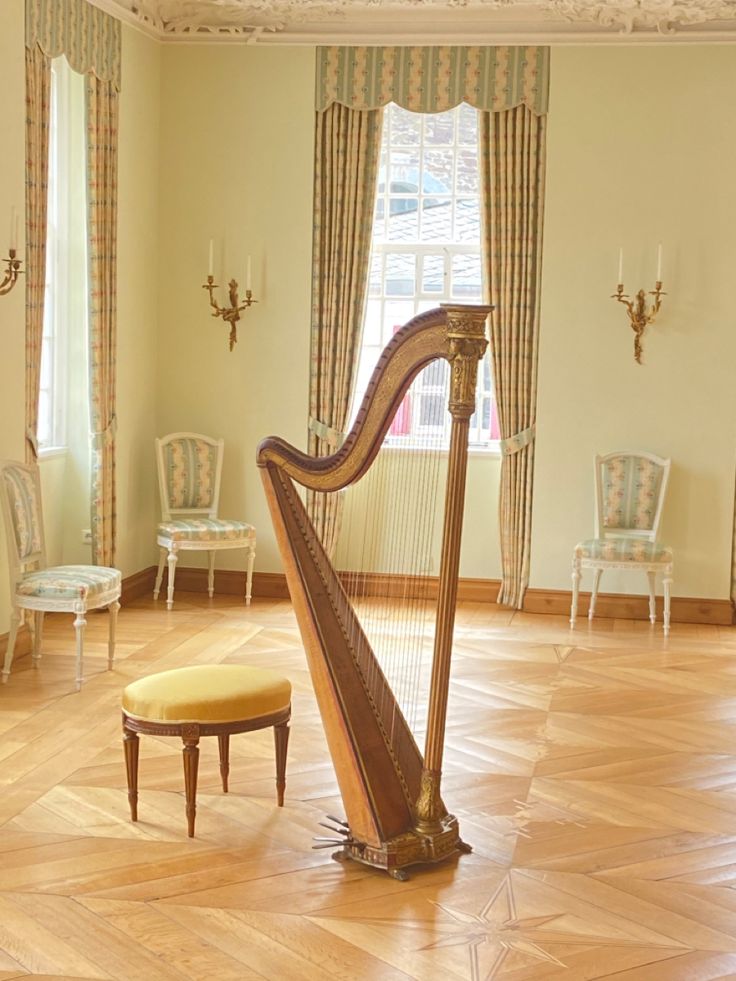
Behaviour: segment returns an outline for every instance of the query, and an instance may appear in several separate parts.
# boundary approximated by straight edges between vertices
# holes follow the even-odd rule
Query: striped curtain
[[[381,141],[382,109],[355,110],[334,102],[316,116],[310,387],[309,451],[314,457],[333,453],[340,443],[347,424],[360,350],[364,306],[367,289],[373,211]],[[338,535],[342,503],[340,495],[308,492],[307,503],[309,516],[328,554],[334,550]]]
[[[495,308],[491,316],[491,353],[501,438],[502,457],[500,497],[500,530],[502,581],[497,602],[520,609],[529,580],[537,381],[537,369],[545,166],[546,117],[522,105],[500,112],[481,112],[480,122],[483,246],[491,302]]]
[[[116,526],[115,468],[116,390],[116,311],[117,186],[119,94],[114,82],[88,75],[86,81],[89,283],[90,414],[92,434],[91,473],[91,521],[93,562],[111,567],[114,563]]]
[[[25,51],[26,80],[26,330],[25,407],[26,461],[30,463],[37,459],[37,434],[46,272],[50,88],[50,60],[35,43]]]

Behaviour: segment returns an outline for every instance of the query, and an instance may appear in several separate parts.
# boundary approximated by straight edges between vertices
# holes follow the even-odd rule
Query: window
[[[394,333],[414,315],[448,301],[480,303],[483,296],[479,188],[477,111],[464,104],[448,112],[428,115],[413,113],[392,104],[385,109],[381,159],[372,237],[369,289],[355,397],[359,400],[382,349]],[[394,419],[388,438],[388,443],[415,446],[450,432],[445,393],[449,366],[444,361],[431,364],[416,380]],[[471,443],[486,446],[500,437],[492,392],[490,362],[487,354],[478,375],[477,409],[471,422]]]
[[[40,451],[68,445],[78,411],[86,412],[87,371],[86,278],[86,210],[84,120],[84,78],[72,71],[63,56],[52,60],[49,147],[49,181],[46,280],[39,402],[38,443]],[[88,425],[83,427],[86,440]]]

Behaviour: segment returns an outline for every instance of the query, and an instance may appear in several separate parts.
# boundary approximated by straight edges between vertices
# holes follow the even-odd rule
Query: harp
[[[378,361],[352,428],[339,451],[319,459],[303,453],[275,436],[262,441],[257,457],[347,819],[343,827],[342,855],[386,870],[398,878],[406,878],[405,866],[438,861],[468,848],[460,838],[457,820],[444,806],[440,788],[456,599],[470,419],[474,412],[478,364],[486,349],[485,324],[491,306],[445,305],[414,318],[394,335]],[[318,492],[334,493],[360,480],[371,467],[407,391],[419,372],[439,358],[449,362],[449,409],[451,424],[433,651],[427,708],[426,741],[422,754],[375,655],[338,572],[333,567],[309,519],[296,485]]]

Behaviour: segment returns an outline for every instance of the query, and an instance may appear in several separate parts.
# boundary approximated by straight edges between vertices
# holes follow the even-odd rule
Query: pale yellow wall
[[[310,271],[311,262],[314,50],[305,48],[283,49],[221,46],[165,48],[162,107],[161,205],[161,261],[158,431],[192,430],[226,439],[220,513],[252,521],[258,532],[257,570],[273,571],[281,568],[255,460],[257,443],[268,434],[278,433],[298,445],[304,445],[308,396]],[[234,277],[243,284],[248,253],[253,256],[253,289],[259,302],[242,316],[236,350],[228,352],[226,325],[210,317],[205,282],[209,238],[215,239],[217,282]],[[219,566],[243,569],[243,553],[230,553],[217,560]],[[187,556],[184,564],[196,564],[198,558]],[[146,459],[153,461],[152,441]]]
[[[156,512],[155,477],[150,452],[156,429],[156,405],[165,393],[158,388],[157,364],[158,292],[160,275],[174,288],[165,255],[161,258],[159,228],[159,179],[161,112],[160,98],[162,54],[159,44],[123,24],[122,46],[123,72],[120,113],[119,164],[117,411],[117,503],[118,543],[116,563],[125,577],[151,565],[156,559],[155,534]]]
[[[731,110],[736,92],[736,59],[733,46],[652,48],[558,48],[552,53],[537,442],[531,585],[569,589],[570,551],[576,540],[593,534],[592,462],[594,453],[636,447],[672,457],[673,467],[661,536],[676,549],[675,594],[717,598],[728,598],[734,494],[736,319],[733,300],[733,269],[736,258],[736,118]],[[624,249],[626,289],[653,288],[657,242],[664,247],[664,303],[658,322],[646,331],[642,367],[633,362],[633,336],[623,308],[607,297],[615,290],[619,243]],[[646,584],[612,574],[602,580],[604,590],[643,592]]]

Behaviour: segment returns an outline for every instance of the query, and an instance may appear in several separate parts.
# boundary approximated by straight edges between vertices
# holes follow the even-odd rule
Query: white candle
[[[209,276],[213,276],[214,254],[214,244],[211,238],[209,241],[209,250],[208,273]]]
[[[657,272],[656,279],[657,283],[662,281],[662,246],[661,242],[658,246],[657,267]]]
[[[251,255],[247,255],[246,274],[246,291],[251,291],[252,287],[252,262]]]
[[[617,284],[623,284],[623,249],[621,246],[619,249],[619,258],[618,277]]]
[[[11,209],[9,237],[9,246],[11,250],[15,250],[17,243],[17,216],[16,207],[12,205]]]
[[[18,239],[19,241],[19,235],[20,215],[16,212],[15,227],[14,246],[17,250]]]

